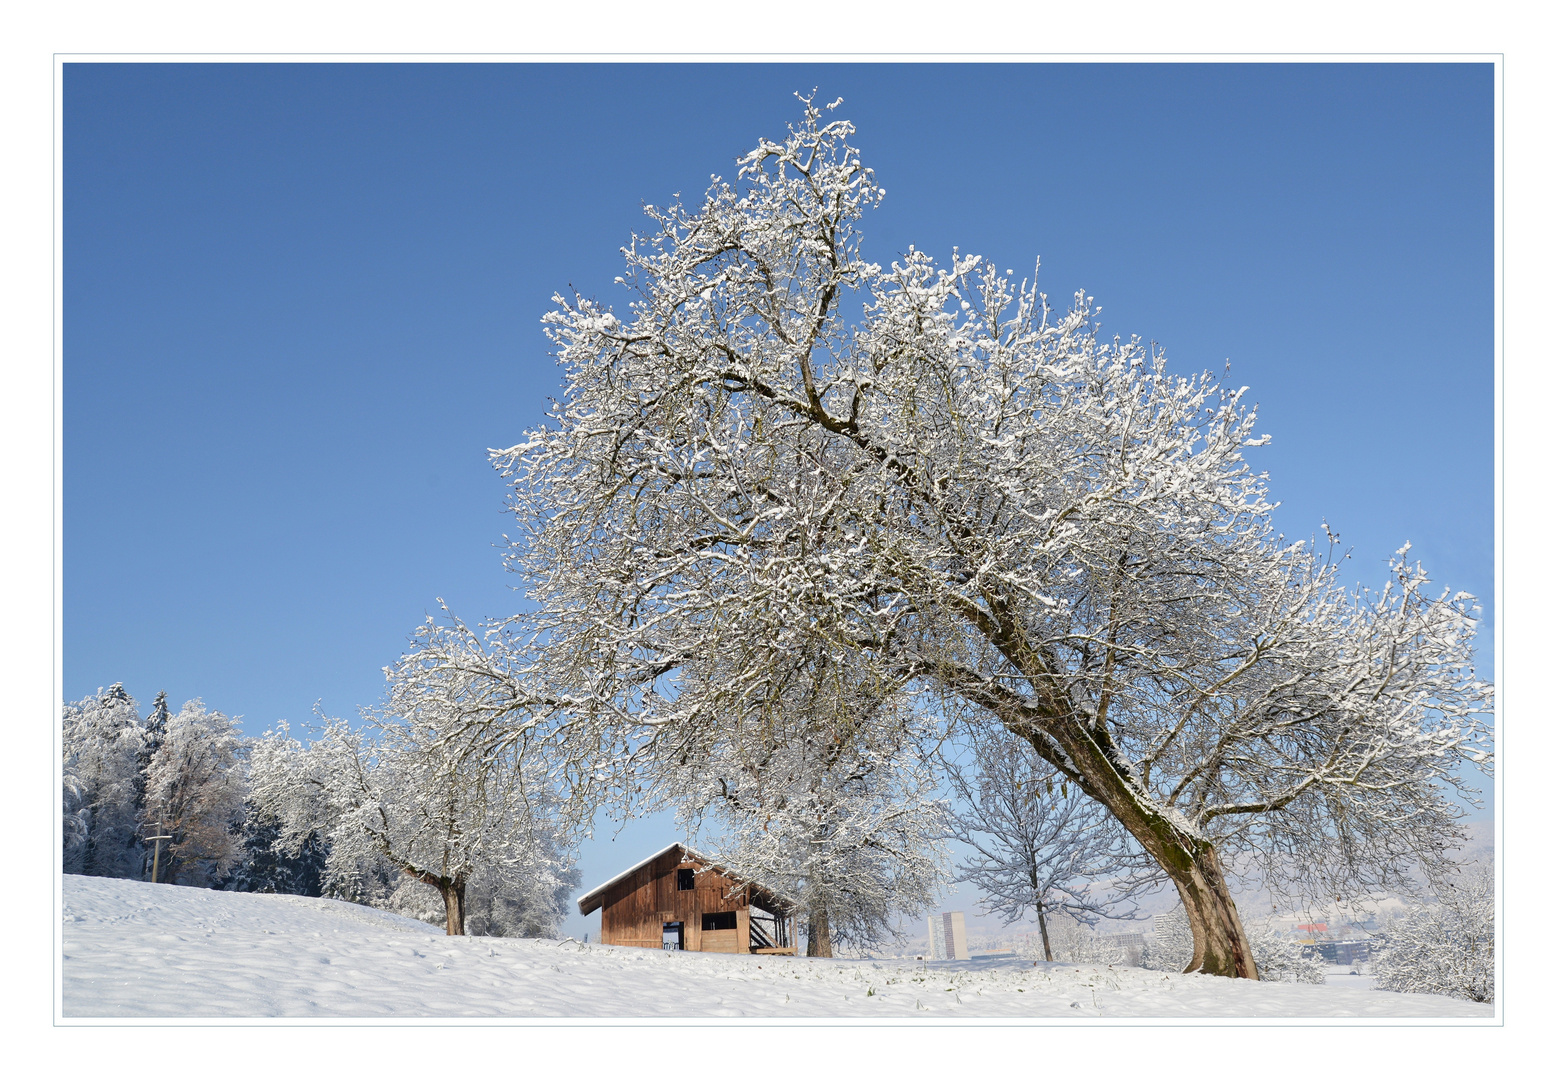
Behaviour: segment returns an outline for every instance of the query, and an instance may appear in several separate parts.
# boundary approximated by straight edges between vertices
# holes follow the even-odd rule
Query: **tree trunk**
[[[463,878],[445,879],[438,886],[443,897],[446,910],[446,933],[450,936],[463,936],[465,932],[465,899],[466,883]]]
[[[446,934],[450,936],[463,936],[465,932],[465,904],[466,880],[464,876],[448,877],[421,870],[402,864],[402,872],[411,877],[438,890],[445,904],[446,920]]]
[[[1062,746],[1082,779],[1084,792],[1104,805],[1159,864],[1176,887],[1187,914],[1194,940],[1193,953],[1186,971],[1253,979],[1258,978],[1252,947],[1243,929],[1212,842],[1189,832],[1159,811],[1149,793],[1143,792],[1111,758],[1106,733],[1089,730],[1078,724],[1057,724],[1046,730]],[[1026,730],[1018,730],[1046,759],[1053,760],[1040,738]]]
[[[1207,840],[1189,836],[1160,814],[1147,810],[1132,798],[1129,808],[1114,811],[1129,831],[1157,861],[1178,890],[1193,936],[1193,954],[1185,971],[1253,979],[1258,978],[1251,944],[1242,926],[1213,845]]]
[[[1037,917],[1042,940],[1045,962],[1052,962],[1053,960],[1049,935],[1047,929],[1043,906],[1040,901],[1036,908]]]
[[[806,956],[811,957],[822,957],[829,958],[833,956],[830,932],[830,924],[825,910],[811,912],[808,919]]]

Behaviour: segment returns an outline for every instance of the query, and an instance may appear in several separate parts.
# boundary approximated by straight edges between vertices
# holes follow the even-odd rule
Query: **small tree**
[[[1110,815],[1017,739],[1002,731],[982,732],[974,728],[967,737],[970,762],[949,762],[946,775],[959,807],[951,816],[951,838],[972,848],[973,857],[959,864],[957,881],[972,883],[981,893],[987,910],[999,914],[1008,925],[1031,911],[1036,914],[1046,962],[1056,959],[1050,941],[1049,916],[1057,911],[1089,927],[1102,917],[1120,917],[1131,897],[1164,881],[1151,862]]]
[[[160,876],[164,882],[205,885],[216,884],[240,862],[248,776],[242,759],[244,742],[237,721],[217,711],[210,711],[196,698],[167,720],[165,734],[149,762],[146,775],[143,824],[160,826],[172,838],[164,848]]]
[[[1371,965],[1376,989],[1406,993],[1428,993],[1492,1004],[1495,998],[1495,889],[1491,869],[1478,866],[1457,880],[1440,885],[1436,904],[1416,908],[1392,919],[1383,931],[1383,946]]]
[[[383,869],[434,889],[442,903],[447,934],[465,934],[467,890],[473,881],[485,881],[494,896],[539,907],[528,909],[532,925],[556,924],[558,894],[572,885],[571,868],[560,855],[555,833],[544,818],[550,800],[543,776],[513,760],[463,754],[438,740],[436,730],[419,720],[373,717],[365,733],[331,720],[313,746],[305,749],[284,730],[267,734],[264,748],[256,752],[256,796],[260,811],[277,822],[282,836],[275,849],[294,856],[312,835],[327,839],[326,888],[347,898],[387,905],[394,888]]]
[[[831,957],[840,945],[862,950],[899,934],[897,917],[921,915],[945,882],[944,807],[916,737],[928,734],[900,687],[863,681],[847,660],[817,646],[797,652],[786,678],[732,714],[702,743],[671,742],[656,751],[662,760],[648,772],[660,780],[664,799],[677,807],[690,832],[711,820],[718,833],[710,842],[721,863],[743,877],[761,881],[800,901],[805,910],[806,955]],[[706,656],[699,664],[699,679],[725,679],[740,658]],[[884,712],[900,717],[894,724],[881,723]]]

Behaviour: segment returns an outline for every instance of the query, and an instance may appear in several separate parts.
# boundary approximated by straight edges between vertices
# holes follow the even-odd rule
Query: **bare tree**
[[[1129,916],[1134,907],[1125,907],[1134,896],[1164,881],[1154,864],[1102,806],[1085,796],[1051,765],[1032,754],[1028,745],[1003,730],[975,731],[968,737],[967,760],[949,762],[945,774],[958,807],[950,816],[950,837],[972,848],[973,856],[958,866],[957,881],[972,883],[983,896],[987,910],[1000,914],[1008,925],[1031,911],[1036,915],[1046,961],[1055,960],[1047,920],[1056,911],[1091,927],[1101,917]]]

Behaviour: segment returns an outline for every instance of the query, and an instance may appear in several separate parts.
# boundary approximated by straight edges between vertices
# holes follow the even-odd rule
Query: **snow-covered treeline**
[[[450,759],[426,748],[429,741],[415,723],[380,717],[358,732],[335,720],[308,746],[293,738],[285,724],[257,739],[243,738],[236,720],[193,699],[172,714],[161,692],[146,716],[118,683],[96,695],[63,706],[63,867],[66,873],[149,880],[225,890],[339,897],[445,925],[451,932],[511,936],[550,936],[560,921],[567,896],[577,881],[571,853],[546,823],[544,787],[510,761]]]
[[[117,682],[95,696],[63,706],[63,865],[66,872],[109,877],[149,878],[155,867],[159,881],[220,888],[242,875],[252,880],[255,868],[244,865],[248,842],[243,741],[235,720],[193,699],[172,715],[161,692],[143,719],[134,700]],[[158,847],[146,839],[160,834],[169,837]]]

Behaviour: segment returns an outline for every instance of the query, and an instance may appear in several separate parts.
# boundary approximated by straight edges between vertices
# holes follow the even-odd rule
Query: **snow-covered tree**
[[[1036,914],[1045,961],[1055,960],[1048,921],[1053,913],[1063,913],[1072,921],[1091,926],[1101,917],[1119,917],[1134,910],[1124,907],[1134,895],[1162,881],[1153,864],[1107,811],[1069,784],[1066,777],[1033,753],[1028,745],[1002,729],[974,731],[968,737],[964,757],[949,764],[946,775],[959,807],[950,818],[951,838],[968,846],[973,854],[958,866],[956,881],[972,883],[982,895],[984,907],[1011,924],[1030,911]]]
[[[863,258],[859,220],[884,194],[852,144],[853,128],[808,99],[803,117],[782,142],[764,140],[739,160],[735,183],[715,178],[701,207],[649,208],[654,229],[624,250],[630,303],[620,314],[589,296],[561,297],[545,321],[565,373],[565,393],[550,422],[493,458],[509,478],[518,526],[509,565],[526,576],[533,612],[476,641],[472,668],[448,657],[432,664],[469,692],[462,730],[496,740],[553,740],[586,791],[627,797],[641,785],[642,748],[691,741],[782,677],[796,651],[820,637],[876,684],[925,688],[976,723],[1004,728],[1115,818],[1174,883],[1192,925],[1192,969],[1255,978],[1255,962],[1222,868],[1229,857],[1263,858],[1267,884],[1300,895],[1356,894],[1409,884],[1413,867],[1441,868],[1460,835],[1454,788],[1492,761],[1486,718],[1492,692],[1472,671],[1473,598],[1435,591],[1402,548],[1381,591],[1351,590],[1340,577],[1341,559],[1276,534],[1264,480],[1243,457],[1263,440],[1242,394],[1208,374],[1175,377],[1155,347],[1101,337],[1086,295],[1057,318],[1037,286],[956,250],[944,268],[915,248],[887,268]],[[688,676],[709,655],[743,658],[721,682]]]
[[[485,889],[483,917],[487,925],[553,928],[562,915],[561,904],[577,878],[548,817],[552,799],[544,775],[509,756],[463,754],[442,741],[424,718],[375,717],[361,732],[333,720],[307,749],[284,730],[268,734],[254,753],[256,810],[280,827],[276,851],[295,856],[310,837],[322,837],[328,846],[325,889],[332,894],[393,909],[426,905],[402,878],[431,888],[440,901],[448,934],[465,934],[467,893],[473,882]]]
[[[63,864],[65,872],[112,877],[134,877],[140,874],[141,856],[136,800],[143,782],[138,763],[145,738],[136,704],[120,683],[115,683],[104,692],[63,706]]]
[[[318,831],[309,832],[290,853],[277,818],[265,812],[251,799],[246,806],[239,859],[228,878],[221,883],[221,888],[232,891],[313,896],[322,896],[328,857],[328,846]]]
[[[1436,905],[1416,907],[1392,919],[1384,928],[1382,949],[1372,961],[1375,989],[1407,993],[1437,994],[1491,1004],[1495,997],[1495,898],[1493,874],[1489,868],[1478,867],[1452,881],[1441,882]]]
[[[708,842],[723,866],[798,900],[803,906],[808,956],[832,956],[835,945],[861,950],[898,935],[898,917],[921,915],[945,884],[944,809],[916,736],[929,735],[900,686],[872,684],[847,662],[813,645],[794,654],[787,676],[723,717],[718,725],[696,729],[697,741],[669,740],[655,748],[661,762],[649,771],[690,830],[702,826],[714,831]],[[740,657],[705,657],[697,666],[697,679],[723,681]]]
[[[170,883],[213,885],[225,877],[239,862],[248,782],[243,757],[243,739],[237,720],[206,708],[201,699],[193,699],[168,719],[159,745],[150,758],[145,777],[144,823],[160,827],[171,839],[163,845],[159,880]]]

